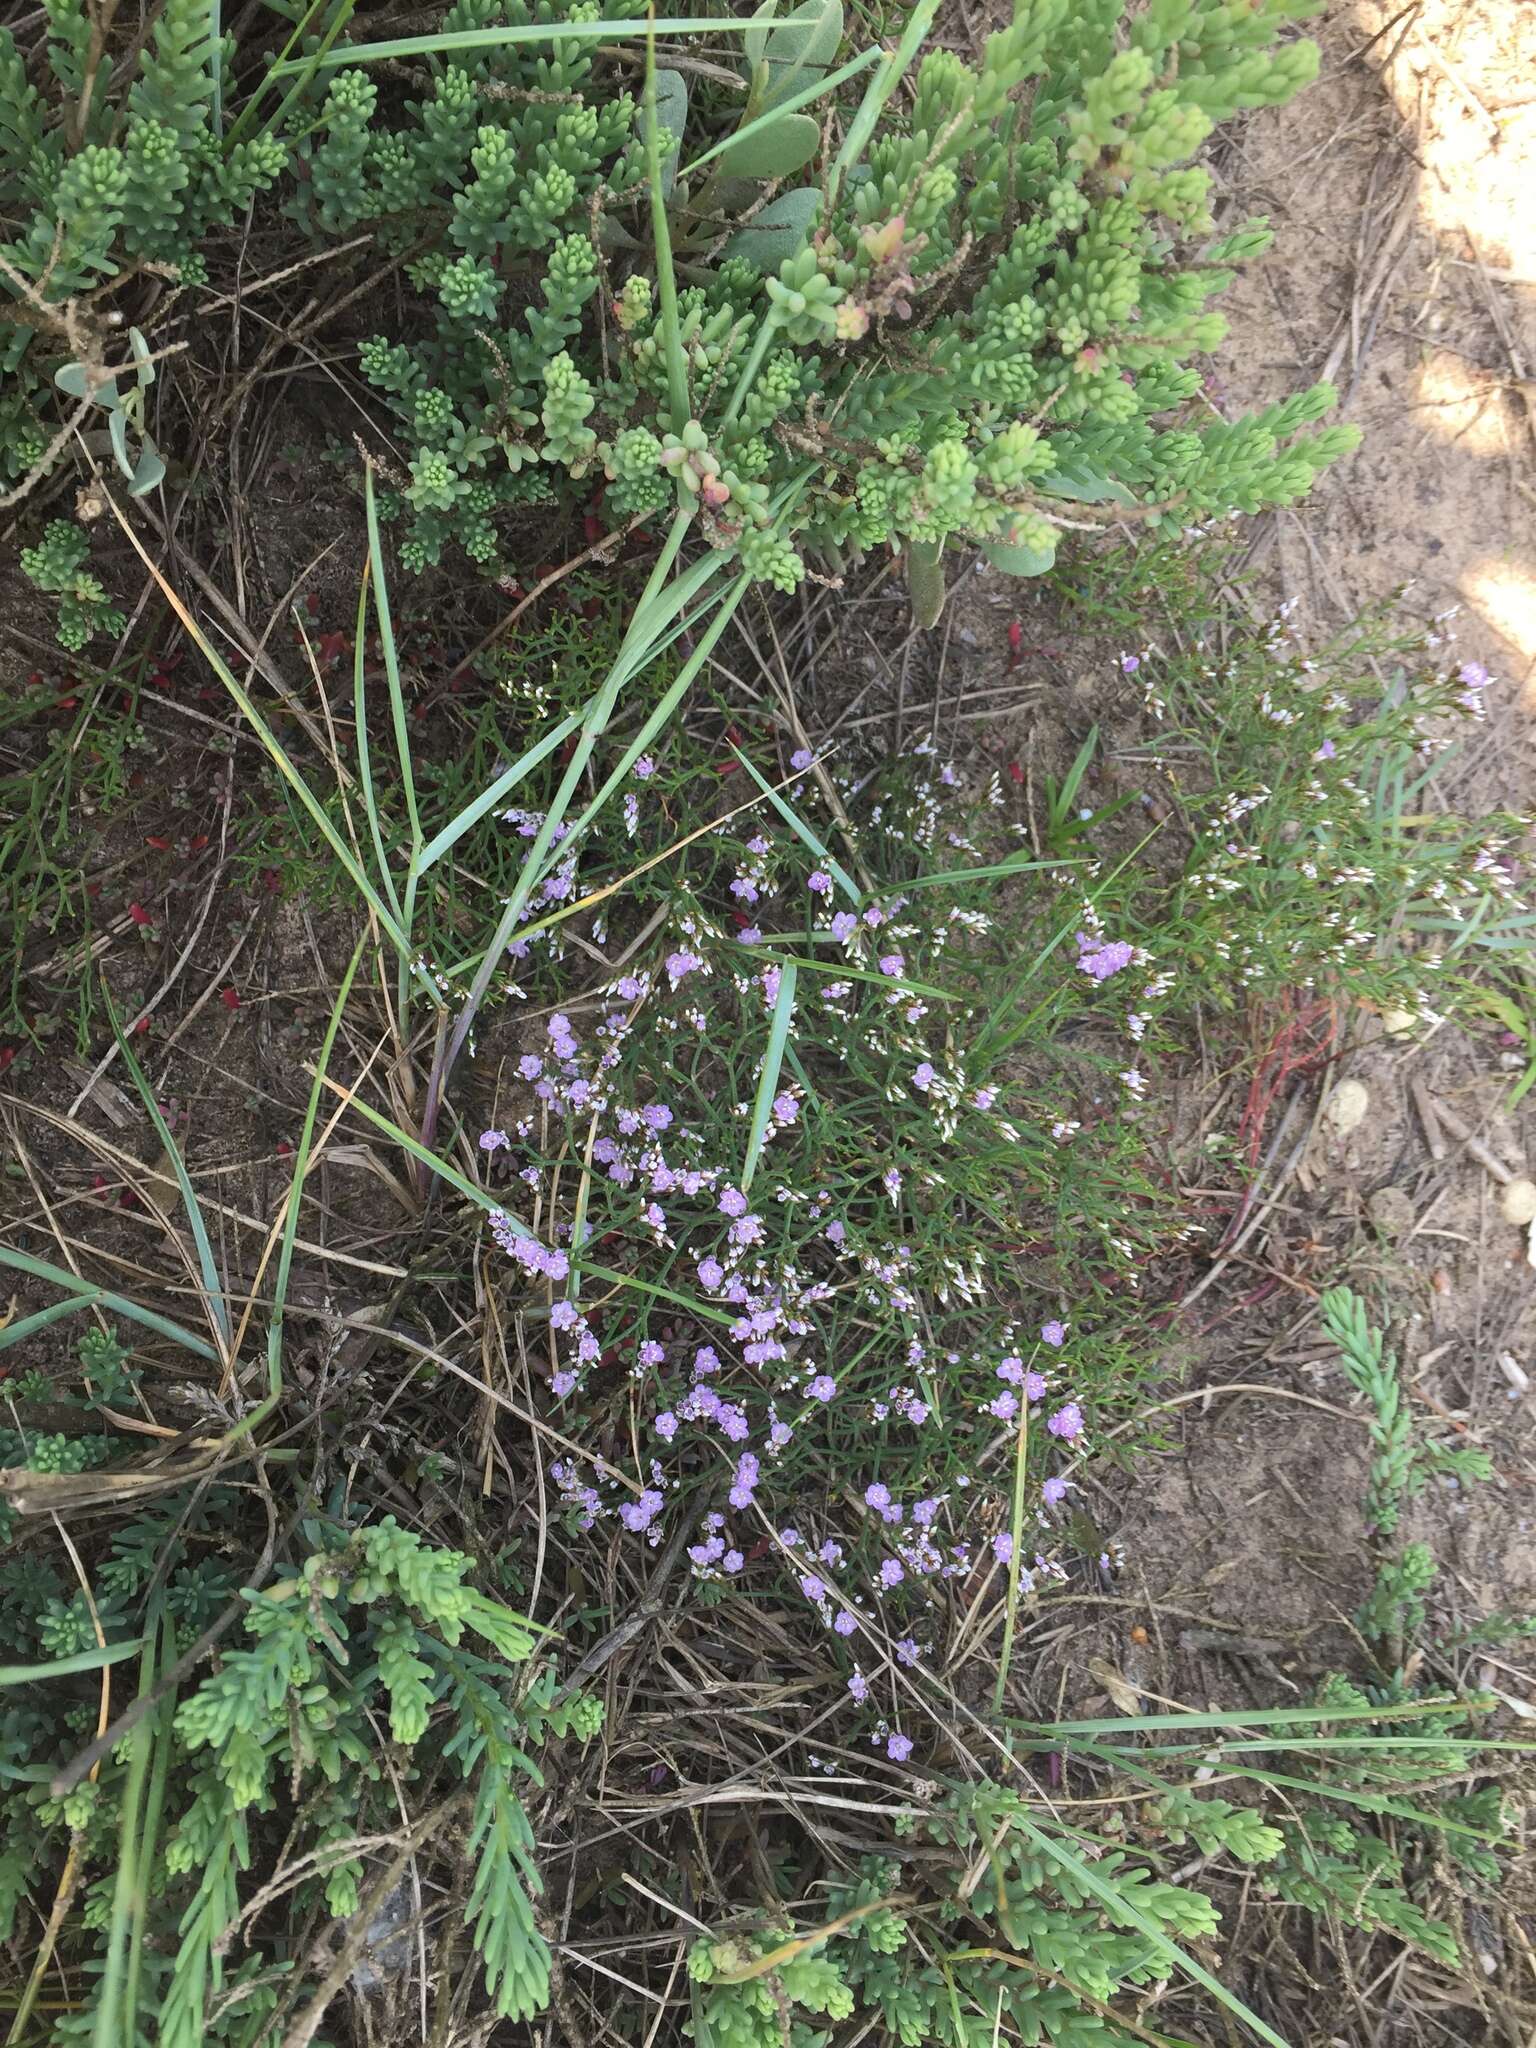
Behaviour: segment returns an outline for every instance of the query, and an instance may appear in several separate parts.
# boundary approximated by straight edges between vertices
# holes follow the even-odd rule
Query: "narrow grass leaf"
[[[281,1356],[284,1315],[304,1184],[308,1171],[316,1121],[325,1078],[357,968],[362,958],[365,941],[360,939],[344,974],[317,1060],[294,1164],[274,1282],[274,1298],[267,1339],[268,1404],[275,1401],[282,1388]]]
[[[1080,1884],[1098,1900],[1117,1922],[1132,1924],[1173,1971],[1184,1973],[1217,1998],[1222,2005],[1273,2048],[1290,2048],[1290,2044],[1193,1957],[1170,1938],[1133,1900],[1084,1858],[1077,1855],[1060,1836],[1049,1835],[1020,1810],[1012,1815],[1013,1822],[1045,1855],[1066,1865]]]
[[[859,75],[880,60],[882,53],[877,47],[871,47],[833,72],[794,93],[767,111],[742,124],[739,128],[692,159],[679,173],[680,178],[687,178],[721,155],[771,127],[783,117],[795,113]]]
[[[219,1353],[210,1343],[169,1319],[115,1292],[81,1280],[79,1275],[7,1246],[0,1245],[0,1265],[59,1286],[69,1292],[75,1304],[101,1308],[155,1331],[195,1354],[211,1361],[218,1361]]]
[[[676,281],[666,206],[667,192],[665,169],[661,159],[654,21],[647,36],[644,95],[647,168],[655,260],[672,429],[680,434],[690,416],[687,365],[682,343]]]
[[[792,960],[782,967],[772,1012],[769,1034],[752,1113],[740,1186],[744,1193],[749,1187],[763,1149],[782,1070],[785,1052],[794,1011],[797,968]]]
[[[858,905],[862,900],[862,891],[830,853],[819,836],[769,784],[750,760],[734,745],[732,751],[780,815],[832,876],[853,904]]]
[[[451,822],[424,844],[418,862],[419,871],[424,873],[466,833],[502,801],[582,723],[584,712],[570,714],[521,755],[478,797],[457,814]]]
[[[359,588],[355,630],[353,691],[354,703],[354,742],[358,766],[358,776],[381,885],[403,930],[405,923],[379,816],[373,770],[365,685],[365,644],[367,613],[367,589],[371,566],[365,564]]]
[[[349,45],[330,50],[313,62],[315,68],[386,61],[409,61],[521,44],[632,40],[657,34],[688,36],[742,31],[743,22],[735,17],[664,18],[647,21],[627,20],[541,23],[457,31]],[[274,67],[271,75],[282,75],[305,68],[299,59]]]
[[[279,773],[293,790],[338,861],[367,902],[390,939],[403,954],[410,955],[409,941],[396,915],[381,896],[238,679],[234,675],[114,504],[113,509],[120,526],[178,619],[263,744]],[[423,973],[422,980],[436,1000],[436,990]]]
[[[142,1638],[135,1638],[125,1642],[88,1648],[63,1658],[40,1664],[24,1665],[0,1665],[0,1686],[17,1686],[95,1670],[118,1663],[137,1653],[142,1648]]]
[[[203,1307],[226,1348],[232,1335],[228,1307],[206,1224],[182,1154],[173,1137],[122,1027],[109,992],[103,991],[105,1007],[120,1054],[149,1117],[175,1177],[194,1242],[203,1289]]]

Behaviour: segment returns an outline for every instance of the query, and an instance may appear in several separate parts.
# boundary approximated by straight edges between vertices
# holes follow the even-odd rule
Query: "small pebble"
[[[1370,1095],[1365,1085],[1357,1080],[1346,1079],[1339,1082],[1330,1093],[1324,1108],[1324,1117],[1337,1137],[1346,1137],[1362,1123],[1370,1107]]]
[[[1500,1211],[1506,1222],[1517,1226],[1526,1225],[1536,1218],[1536,1183],[1524,1176],[1508,1182],[1500,1196]]]

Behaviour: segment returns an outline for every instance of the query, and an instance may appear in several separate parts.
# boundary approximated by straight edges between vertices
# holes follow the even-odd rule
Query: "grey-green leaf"
[[[763,180],[787,176],[804,167],[814,157],[820,142],[820,131],[817,121],[804,114],[783,115],[771,124],[728,145],[720,160],[722,169],[727,175]]]
[[[662,164],[663,195],[669,198],[675,185],[688,109],[688,86],[683,74],[672,69],[657,69],[655,81],[657,116],[659,124],[673,139]],[[637,113],[642,137],[647,137],[645,105],[643,101]]]
[[[767,66],[766,86],[761,93],[761,106],[771,106],[832,62],[842,42],[844,25],[841,0],[805,0],[771,30],[764,43],[762,60]],[[758,83],[754,63],[754,86]]]
[[[764,208],[747,227],[738,232],[727,246],[727,255],[745,259],[766,272],[776,272],[786,258],[795,255],[807,241],[819,218],[821,194],[815,187],[800,187],[781,195]]]
[[[142,496],[155,488],[163,479],[166,473],[166,463],[154,445],[146,436],[129,485],[130,496]]]
[[[1088,462],[1079,460],[1070,462],[1064,469],[1039,480],[1037,487],[1042,493],[1080,502],[1112,502],[1128,506],[1137,502],[1125,486]]]
[[[907,577],[914,622],[920,628],[926,630],[936,625],[942,613],[946,597],[946,583],[942,562],[942,543],[913,541],[907,549]]]
[[[1056,550],[1054,540],[1049,548],[1037,548],[1026,545],[997,542],[983,544],[982,554],[992,566],[1007,573],[1026,577],[1044,574],[1053,566]]]

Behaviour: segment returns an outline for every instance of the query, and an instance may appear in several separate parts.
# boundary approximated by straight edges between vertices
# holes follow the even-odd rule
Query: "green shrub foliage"
[[[535,1921],[534,1839],[521,1796],[540,1777],[531,1755],[552,1736],[591,1737],[602,1709],[580,1693],[558,1699],[551,1667],[511,1692],[509,1668],[533,1655],[535,1634],[519,1616],[471,1583],[472,1559],[431,1545],[390,1518],[356,1528],[306,1522],[287,1575],[251,1592],[217,1556],[186,1562],[180,1543],[184,1498],[121,1526],[97,1569],[92,1600],[48,1561],[18,1546],[7,1551],[0,1656],[23,1667],[89,1653],[96,1644],[147,1635],[141,1686],[174,1663],[232,1600],[244,1606],[243,1627],[224,1636],[213,1672],[168,1685],[158,1712],[109,1752],[99,1775],[57,1794],[49,1781],[96,1732],[93,1678],[16,1685],[14,1669],[0,1716],[0,1766],[14,1790],[0,1822],[0,1939],[11,1940],[24,1916],[52,1896],[67,1856],[78,1866],[82,1901],[69,1940],[86,1942],[81,2011],[45,2038],[132,2041],[152,2019],[159,2048],[199,2048],[206,2042],[275,2045],[299,2008],[320,1994],[320,1978],[262,1918],[263,1888],[277,1863],[294,1869],[275,1895],[325,1919],[377,1913],[378,1850],[400,1826],[402,1786],[415,1820],[436,1810],[442,1824],[422,1834],[419,1855],[464,1870],[462,1911],[491,2008],[503,2017],[530,2018],[548,2003],[549,1951]],[[106,1438],[2,1432],[0,1464],[68,1474],[98,1464]],[[147,1939],[141,1967],[127,1982],[101,1967],[126,1885],[141,1888],[133,1923]],[[214,1488],[208,1511],[216,1540],[237,1501]],[[157,1789],[145,1819],[143,1773]]]
[[[485,563],[496,559],[498,507],[530,499],[585,503],[600,486],[611,524],[685,505],[704,539],[758,579],[791,589],[812,564],[883,544],[981,542],[1001,566],[1034,572],[1051,560],[1063,516],[1082,518],[1084,501],[1139,506],[1184,523],[1295,498],[1351,437],[1342,427],[1293,438],[1332,402],[1322,386],[1233,425],[1185,421],[1201,380],[1187,359],[1218,344],[1223,327],[1207,304],[1267,239],[1261,222],[1211,243],[1207,173],[1180,166],[1222,117],[1288,96],[1316,70],[1315,47],[1275,37],[1308,0],[1160,2],[1122,27],[1120,0],[1018,0],[1013,26],[990,39],[976,68],[936,49],[919,66],[910,114],[888,106],[862,163],[800,156],[807,115],[786,112],[674,183],[668,204],[683,382],[670,375],[667,307],[653,282],[634,106],[594,77],[593,60],[574,46],[504,45],[437,66],[421,96],[388,116],[367,73],[345,70],[331,86],[310,164],[306,216],[328,231],[378,223],[386,244],[432,244],[406,263],[431,322],[363,348],[363,370],[391,400],[412,455],[400,494],[412,564],[435,562],[451,540]],[[756,121],[803,85],[821,5],[746,44],[760,53],[747,115]],[[719,119],[688,113],[684,74],[665,72],[658,113],[700,154]],[[446,25],[465,28],[521,15],[493,0],[458,0]]]
[[[159,478],[159,456],[127,446],[140,383],[119,388],[93,294],[154,269],[196,287],[208,234],[250,205],[284,214],[300,244],[362,234],[409,286],[402,324],[361,346],[360,368],[394,416],[388,509],[405,522],[404,559],[416,569],[462,554],[499,574],[515,508],[539,505],[616,530],[682,506],[701,541],[782,590],[881,545],[931,561],[946,543],[982,546],[999,567],[1032,574],[1050,564],[1062,527],[1121,516],[1183,525],[1297,498],[1353,430],[1314,426],[1333,398],[1323,385],[1233,423],[1197,413],[1198,357],[1222,338],[1211,302],[1268,237],[1261,221],[1212,241],[1208,175],[1187,161],[1221,119],[1289,96],[1316,71],[1316,47],[1283,34],[1314,0],[1022,0],[973,66],[935,47],[894,94],[882,69],[823,92],[843,36],[838,0],[810,0],[773,24],[743,22],[740,92],[660,56],[649,123],[637,40],[615,47],[571,31],[600,16],[592,0],[454,0],[440,27],[467,39],[418,63],[361,64],[314,36],[294,93],[266,97],[267,126],[219,133],[213,109],[233,52],[210,40],[200,0],[167,0],[134,64],[99,66],[89,92],[85,0],[54,0],[45,57],[29,66],[0,34],[0,188],[21,231],[1,250],[0,286],[16,307],[0,350],[0,474],[22,477],[44,458],[57,414],[52,355],[65,355],[63,391],[107,405],[118,464],[140,490]],[[549,39],[493,40],[536,21]],[[639,0],[618,0],[603,17],[635,17]]]

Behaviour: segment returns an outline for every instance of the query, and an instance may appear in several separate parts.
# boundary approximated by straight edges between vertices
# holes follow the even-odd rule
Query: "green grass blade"
[[[578,840],[629,775],[635,763],[667,725],[737,609],[750,581],[742,576],[726,595],[719,611],[679,673],[640,728],[636,736],[586,808],[579,815],[561,843],[561,853]]]
[[[672,429],[679,434],[690,417],[687,366],[682,344],[676,282],[666,205],[657,106],[654,19],[647,34],[644,94],[644,122],[652,230]]]
[[[740,1186],[744,1193],[749,1187],[762,1152],[783,1065],[785,1050],[794,1010],[797,969],[792,961],[783,965],[773,1008],[768,1040],[755,1098]]]
[[[268,1395],[262,1409],[275,1402],[283,1387],[281,1356],[284,1314],[304,1184],[306,1179],[324,1081],[354,979],[366,942],[360,939],[342,980],[317,1060],[301,1133],[296,1152],[274,1282],[273,1308],[267,1336]],[[256,1417],[254,1413],[242,1426],[251,1427]]]
[[[211,1361],[218,1361],[219,1354],[211,1344],[170,1320],[118,1293],[81,1280],[79,1275],[12,1248],[0,1244],[0,1265],[62,1287],[71,1294],[76,1304],[100,1308],[155,1331],[195,1354]]]
[[[372,465],[365,468],[365,509],[373,599],[390,697],[392,721],[403,790],[414,843],[420,844],[420,828],[407,717],[403,696],[378,519]]]
[[[273,112],[262,124],[263,133],[279,133],[291,107],[301,98],[351,16],[357,0],[343,0],[316,50],[290,62],[290,55],[308,35],[317,16],[324,12],[330,0],[312,0],[285,40],[275,63],[267,67],[266,73],[225,136],[223,143],[225,157],[243,136],[267,90],[278,76],[294,74],[294,81]]]
[[[92,1296],[77,1294],[18,1320],[12,1320],[0,1328],[0,1353],[26,1340],[51,1324],[92,1304]]]
[[[273,68],[273,76],[291,73],[311,62],[316,69],[389,60],[410,61],[521,44],[631,40],[655,34],[687,36],[741,31],[744,22],[733,17],[666,18],[643,22],[632,20],[544,23],[447,32],[332,48],[316,60],[294,60]]]
[[[121,1056],[173,1170],[195,1246],[204,1293],[204,1307],[226,1348],[232,1335],[228,1307],[203,1214],[182,1155],[164,1119],[154,1095],[124,1033],[109,992],[103,989],[106,1011]]]
[[[939,0],[919,0],[896,49],[885,54],[878,72],[872,80],[853,119],[827,179],[828,207],[835,207],[843,184],[866,150],[886,104],[921,49],[938,12]]]
[[[952,1004],[965,1000],[962,996],[935,986],[899,976],[888,976],[872,970],[855,967],[842,960],[825,961],[798,955],[774,955],[777,964],[802,968],[841,980],[855,980]],[[758,945],[770,945],[778,935],[765,935]],[[802,935],[789,935],[793,942],[800,942]],[[759,948],[755,946],[748,951],[755,954]]]
[[[128,1736],[128,1763],[120,1796],[116,1866],[107,1931],[107,1941],[92,2037],[92,2048],[117,2048],[136,2039],[137,2012],[124,2001],[130,1943],[135,1921],[135,1904],[147,1902],[147,1874],[141,1862],[140,1818],[157,1729],[147,1712]],[[148,1622],[139,1677],[138,1696],[141,1700],[154,1684],[158,1611]]]
[[[820,863],[832,876],[855,906],[862,902],[864,893],[830,853],[818,835],[768,783],[750,760],[734,745],[732,751],[769,801]]]
[[[133,1916],[122,2006],[131,2022],[138,2016],[143,1955],[149,1927],[149,1904],[151,1881],[158,1869],[157,1850],[173,1743],[173,1721],[177,1703],[175,1686],[170,1686],[155,1711],[153,1759],[141,1831]],[[172,1668],[178,1655],[173,1625],[161,1614],[162,1676]]]
[[[1077,861],[1059,859],[1037,860],[1021,856],[996,863],[968,868],[936,871],[911,877],[900,884],[903,892],[912,888],[958,886],[981,880],[1001,879],[1020,874],[1082,864]]]
[[[349,1105],[372,1126],[389,1137],[479,1209],[487,1213],[505,1213],[497,1199],[357,1095],[348,1094]],[[736,1320],[735,1313],[633,1275],[622,1274],[572,1254],[571,1268],[606,1284],[633,1291],[667,1303],[709,1321],[728,1326]],[[518,1236],[532,1236],[517,1218],[507,1213],[507,1222]],[[340,1092],[339,1084],[329,1084]]]
[[[686,178],[741,142],[770,127],[785,115],[799,111],[860,74],[880,60],[882,53],[877,47],[871,47],[833,72],[794,93],[780,103],[737,128],[724,138],[704,151],[679,171],[678,178]]]
[[[419,872],[424,873],[468,831],[508,796],[513,789],[581,724],[584,713],[572,713],[524,753],[447,825],[423,846],[418,863]]]
[[[368,905],[398,951],[408,956],[412,950],[398,918],[380,895],[348,845],[248,695],[118,510],[117,521],[177,618],[262,743],[277,770],[292,789],[338,861]],[[438,992],[423,968],[418,970],[421,983],[436,1003],[439,999]]]
[[[358,778],[381,884],[403,931],[405,923],[385,844],[376,801],[365,690],[365,643],[367,612],[367,587],[370,570],[365,568],[359,587],[354,646],[354,738],[358,767]],[[300,631],[304,632],[303,620],[298,620]]]
[[[1075,1854],[1060,1836],[1049,1835],[1023,1812],[1015,1810],[1011,1820],[1045,1855],[1066,1865],[1078,1881],[1105,1907],[1115,1922],[1132,1924],[1173,1972],[1182,1972],[1218,1999],[1223,2006],[1273,2048],[1291,2048],[1289,2044],[1187,1952],[1168,1937],[1159,1926],[1086,1859]]]
[[[1138,1716],[1132,1725],[1124,1716],[1102,1719],[1049,1723],[1011,1722],[1011,1727],[1048,1739],[1070,1736],[1169,1730],[1184,1731],[1321,1724],[1361,1720],[1398,1721],[1430,1714],[1465,1710],[1481,1702],[1444,1697],[1389,1705],[1305,1706],[1239,1711]]]
[[[95,1670],[121,1662],[138,1652],[143,1645],[140,1637],[121,1643],[93,1647],[47,1663],[28,1665],[0,1665],[0,1686],[15,1686]]]

